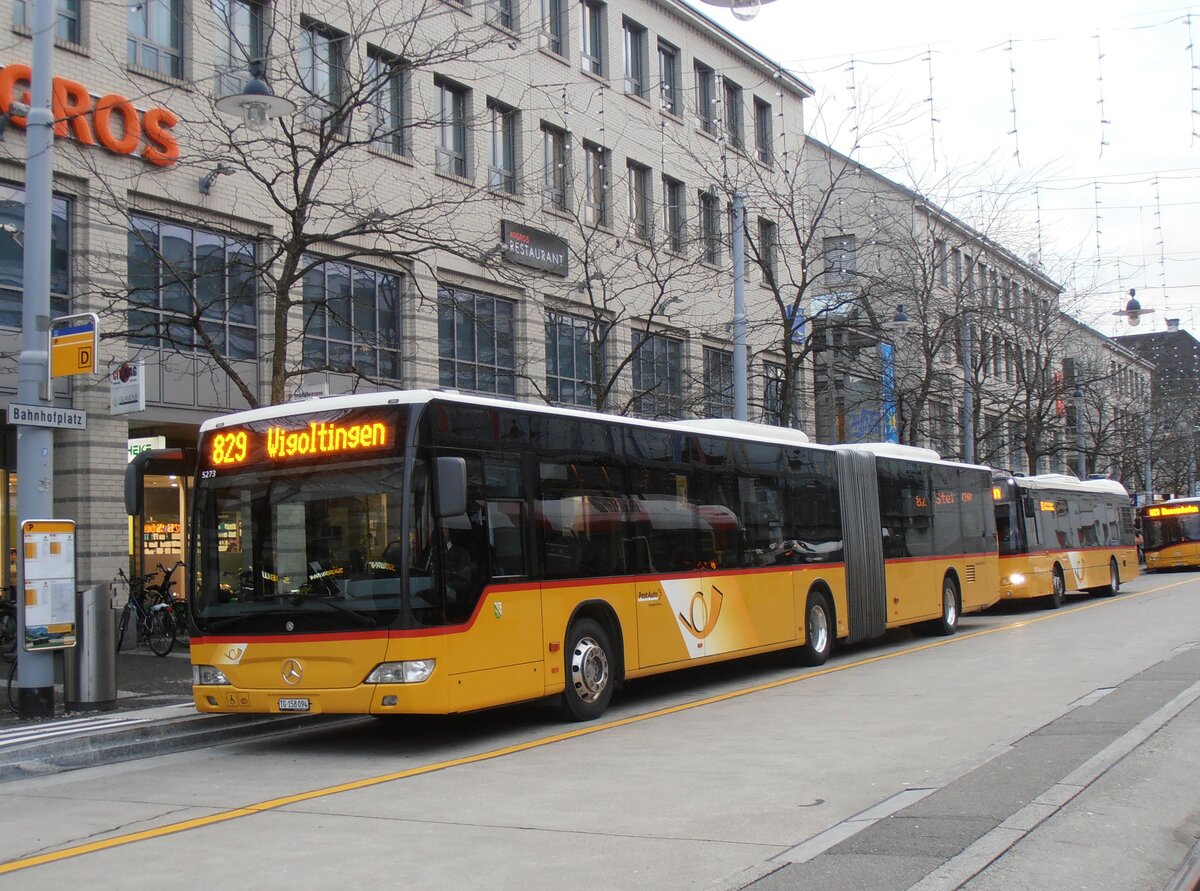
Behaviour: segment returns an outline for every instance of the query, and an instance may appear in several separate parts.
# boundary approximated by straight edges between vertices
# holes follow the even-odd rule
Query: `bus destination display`
[[[354,417],[329,420],[310,420],[303,426],[282,426],[276,423],[261,426],[251,425],[210,432],[204,453],[208,466],[214,469],[228,469],[264,462],[278,464],[322,458],[331,458],[386,449],[395,445],[394,425],[383,419]]]

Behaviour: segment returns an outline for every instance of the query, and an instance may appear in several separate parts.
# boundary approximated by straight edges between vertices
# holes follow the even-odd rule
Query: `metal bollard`
[[[111,607],[112,594],[108,583],[103,583],[76,594],[76,605],[78,621],[76,646],[64,651],[64,707],[69,710],[112,710],[116,705],[115,611]]]

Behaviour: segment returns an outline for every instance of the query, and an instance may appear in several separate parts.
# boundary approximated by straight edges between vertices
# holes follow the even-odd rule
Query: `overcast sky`
[[[1164,330],[1166,318],[1179,318],[1184,327],[1200,335],[1200,36],[1200,15],[1170,4],[1017,0],[995,5],[942,2],[907,4],[874,0],[822,5],[808,0],[772,0],[751,23],[737,22],[726,10],[689,2],[812,86],[817,93],[808,110],[808,132],[848,152],[857,132],[864,143],[855,155],[867,165],[930,196],[979,228],[1000,233],[1005,246],[1026,257],[1040,250],[1044,269],[1066,287],[1068,304],[1078,302],[1080,318],[1108,335],[1131,332],[1112,312],[1124,306],[1130,287],[1153,313],[1137,331]],[[1002,195],[1003,221],[995,221],[997,197]]]

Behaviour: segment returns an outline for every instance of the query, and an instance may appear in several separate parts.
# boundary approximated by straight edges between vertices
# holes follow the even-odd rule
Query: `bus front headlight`
[[[231,683],[224,673],[214,666],[208,665],[192,665],[192,682],[194,686],[227,685]]]
[[[363,683],[384,684],[420,683],[430,678],[435,666],[435,659],[426,659],[397,662],[389,662],[378,665],[366,678]]]

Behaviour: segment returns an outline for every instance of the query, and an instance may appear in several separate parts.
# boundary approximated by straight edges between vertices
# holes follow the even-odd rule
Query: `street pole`
[[[1148,414],[1144,417],[1143,428],[1145,447],[1145,460],[1144,467],[1145,503],[1149,503],[1152,500],[1153,490],[1151,479],[1152,475],[1152,465],[1151,450],[1152,446],[1151,435],[1151,424],[1150,415]]]
[[[973,379],[972,337],[968,314],[964,312],[961,325],[961,345],[963,376],[963,463],[973,464],[975,459],[974,426],[974,406]]]
[[[733,260],[733,290],[734,302],[732,322],[733,354],[734,419],[748,421],[746,319],[744,294],[745,278],[745,262],[743,236],[745,211],[743,194],[735,192],[733,199],[733,230],[731,237]]]
[[[1084,393],[1080,387],[1073,392],[1076,399],[1077,466],[1077,475],[1080,480],[1086,479],[1085,433],[1084,426]]]
[[[32,0],[31,107],[27,118],[26,141],[22,346],[18,362],[18,403],[47,407],[52,404],[48,374],[49,300],[52,227],[53,127],[51,92],[56,5],[54,0]],[[17,521],[53,518],[53,428],[17,424]],[[25,651],[24,562],[21,558],[18,585],[18,651],[17,708],[21,718],[51,717],[54,713],[53,654]]]

